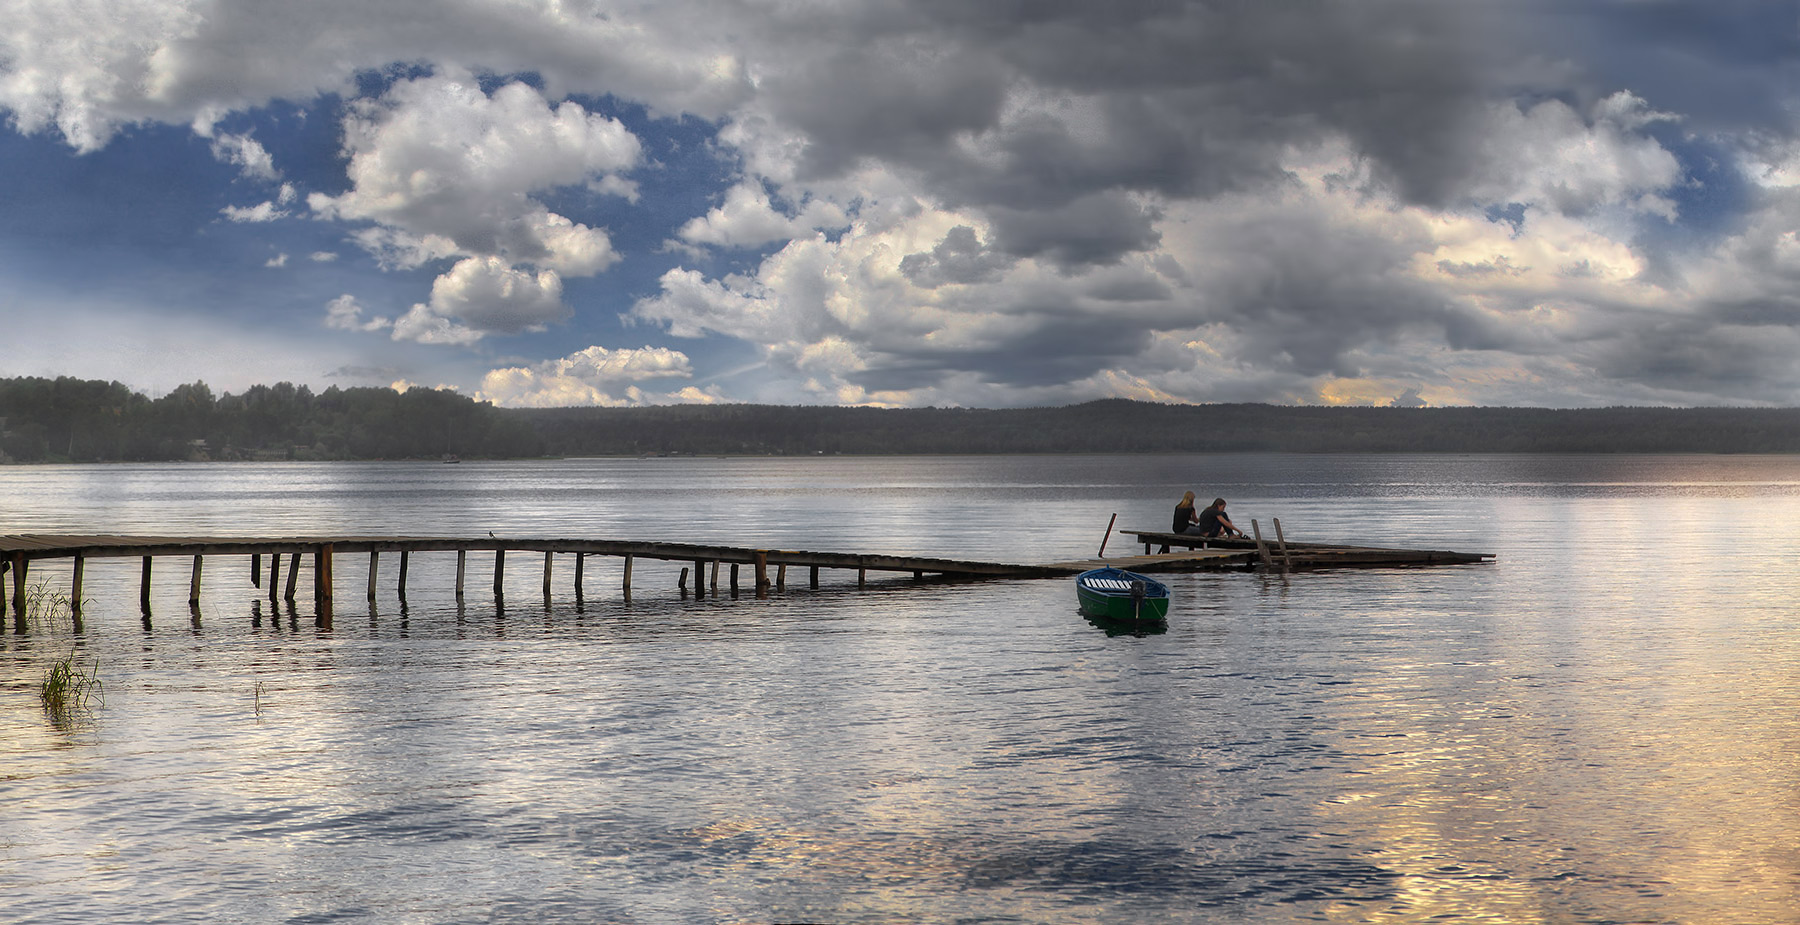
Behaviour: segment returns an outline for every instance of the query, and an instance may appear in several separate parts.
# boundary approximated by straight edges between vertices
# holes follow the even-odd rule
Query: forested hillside
[[[15,462],[77,462],[194,459],[339,459],[683,454],[736,455],[1124,452],[1425,452],[1800,453],[1800,409],[1602,409],[1297,407],[1261,405],[1170,405],[1111,399],[1064,407],[993,410],[701,405],[628,408],[500,409],[449,391],[333,387],[318,394],[286,382],[217,396],[199,381],[153,400],[118,383],[65,378],[0,378],[0,460]]]

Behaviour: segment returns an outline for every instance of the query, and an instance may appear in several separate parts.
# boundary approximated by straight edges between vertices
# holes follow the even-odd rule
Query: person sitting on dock
[[[1244,534],[1236,528],[1225,513],[1226,501],[1222,498],[1216,498],[1212,504],[1199,513],[1198,520],[1198,533],[1202,536],[1212,538],[1227,536],[1242,537]]]
[[[1195,495],[1193,491],[1187,491],[1177,505],[1174,512],[1171,532],[1176,534],[1199,535],[1199,518],[1195,508]],[[1169,546],[1165,543],[1158,552],[1163,553],[1169,552]]]

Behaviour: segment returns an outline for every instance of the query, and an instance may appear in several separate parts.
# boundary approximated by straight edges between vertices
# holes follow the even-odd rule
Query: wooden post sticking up
[[[683,567],[678,578],[678,588],[684,598],[687,592],[687,581],[689,573],[689,568]]]
[[[1265,569],[1273,568],[1273,562],[1268,548],[1261,534],[1257,520],[1253,519],[1252,524],[1256,546],[1261,562]]]
[[[712,596],[716,598],[718,593],[719,579],[720,561],[716,559],[711,561],[711,577],[709,591]]]
[[[291,603],[296,599],[297,577],[301,559],[301,553],[295,552],[290,555],[288,563],[288,572],[283,596],[284,600]]]
[[[379,554],[377,550],[371,550],[369,556],[369,562],[367,584],[367,600],[372,602],[376,600],[377,594],[377,581]]]
[[[455,596],[458,601],[462,600],[464,595],[467,550],[459,549],[457,553],[457,563],[455,585]]]
[[[203,555],[194,555],[192,565],[192,572],[190,584],[190,592],[188,601],[190,605],[198,605],[200,599]]]
[[[261,570],[261,553],[251,554],[251,575],[253,586],[260,588],[262,579]]]
[[[269,598],[271,605],[278,600],[281,557],[280,553],[271,553],[269,559],[269,578],[268,582]]]
[[[504,548],[496,550],[494,574],[494,593],[497,598],[503,596],[503,584],[505,553]]]
[[[1115,511],[1109,520],[1109,524],[1103,537],[1097,555],[1098,558],[1104,558],[1105,549],[1113,529],[1117,516]],[[1146,554],[1148,551],[1148,546],[1146,546]]]
[[[763,550],[757,550],[754,554],[754,567],[755,591],[758,599],[763,599],[767,597],[769,592],[769,585],[767,552]]]
[[[783,563],[778,565],[775,586],[775,590],[780,591],[785,591],[785,579],[787,568],[787,564]]]
[[[545,551],[544,556],[542,590],[546,600],[551,596],[553,552]]]
[[[84,573],[85,557],[82,553],[78,552],[73,557],[72,574],[71,607],[74,614],[79,615],[82,608],[82,589]]]
[[[314,574],[315,585],[314,598],[318,624],[322,629],[328,630],[332,629],[333,601],[333,544],[327,543],[322,545],[315,551]]]
[[[866,567],[859,566],[858,571],[858,586],[859,590],[866,588]]]
[[[629,600],[631,588],[632,573],[634,561],[634,557],[630,555],[624,556],[623,570],[622,589],[625,599]]]
[[[734,562],[730,564],[729,579],[730,592],[734,599],[739,595],[739,564]]]
[[[693,563],[694,591],[697,600],[705,596],[704,583],[704,561],[696,559]]]
[[[1271,518],[1276,534],[1278,546],[1283,560],[1283,569],[1284,573],[1292,571],[1293,563],[1289,550],[1285,543],[1285,540],[1279,518]]]
[[[409,552],[403,549],[400,554],[400,560],[397,589],[397,596],[403,600],[406,595],[407,582],[409,566]]]
[[[150,610],[151,592],[152,557],[145,555],[142,559],[142,567],[140,593],[140,600],[141,608],[146,611]]]
[[[13,593],[12,598],[15,615],[19,621],[25,619],[27,607],[27,576],[28,566],[23,551],[14,551],[11,562],[11,568],[13,579]]]
[[[578,597],[581,595],[583,587],[585,553],[577,552],[576,554],[573,588],[575,593]]]
[[[809,580],[810,588],[816,590],[819,586],[819,566],[811,566]]]

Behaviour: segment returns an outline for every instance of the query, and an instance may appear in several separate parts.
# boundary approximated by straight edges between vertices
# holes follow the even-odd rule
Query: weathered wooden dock
[[[756,596],[785,590],[788,568],[807,568],[809,587],[818,588],[821,569],[854,570],[861,587],[871,571],[955,578],[1036,578],[1065,576],[1103,565],[1153,572],[1264,568],[1284,571],[1316,568],[1427,565],[1480,562],[1490,555],[1278,542],[1273,548],[1257,540],[1215,540],[1149,531],[1121,530],[1144,545],[1144,554],[1033,564],[894,555],[827,552],[696,544],[560,538],[387,536],[208,537],[27,534],[0,536],[0,574],[11,573],[13,611],[23,621],[32,565],[48,560],[71,561],[70,605],[80,613],[85,563],[92,558],[141,558],[140,601],[149,610],[154,559],[176,557],[191,560],[188,604],[198,606],[204,565],[208,558],[249,556],[249,584],[266,590],[270,600],[294,601],[303,560],[310,559],[313,600],[321,615],[328,620],[334,595],[333,562],[342,555],[368,555],[367,598],[376,600],[382,554],[397,555],[396,592],[405,597],[411,556],[416,553],[455,553],[455,595],[463,599],[472,552],[491,554],[493,595],[502,598],[508,554],[542,554],[543,595],[550,597],[556,556],[572,557],[574,593],[582,593],[586,557],[605,556],[623,560],[621,592],[629,600],[635,560],[646,559],[692,564],[681,570],[678,588],[686,595],[691,567],[693,595],[719,594],[721,567],[728,568],[727,588],[734,597],[740,593],[739,568],[751,567]]]

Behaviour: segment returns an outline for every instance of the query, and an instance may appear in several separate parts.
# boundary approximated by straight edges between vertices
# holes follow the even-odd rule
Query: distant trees
[[[448,453],[473,456],[540,455],[542,443],[528,425],[491,406],[445,390],[413,389],[401,394],[390,388],[330,388],[316,396],[308,387],[285,382],[251,387],[242,394],[216,396],[204,382],[187,383],[152,401],[119,383],[26,377],[0,380],[0,450],[12,461],[131,461],[189,459],[330,459],[435,457]]]
[[[187,383],[152,401],[117,382],[28,378],[0,379],[0,457],[17,462],[205,459],[341,459],[673,454],[742,455],[1031,453],[1291,452],[1550,453],[1800,453],[1800,409],[1604,409],[1287,407],[1249,404],[1179,405],[1110,400],[1065,407],[1013,409],[888,409],[800,406],[706,405],[624,408],[499,409],[448,390],[332,387],[320,393],[286,382],[216,396],[203,382]]]

